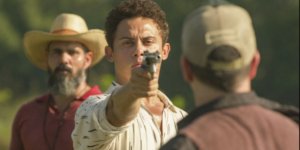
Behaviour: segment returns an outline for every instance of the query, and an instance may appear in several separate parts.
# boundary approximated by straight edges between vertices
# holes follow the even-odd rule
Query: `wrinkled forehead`
[[[137,17],[133,18],[123,19],[119,24],[116,31],[117,31],[115,35],[117,36],[115,37],[126,36],[156,36],[161,36],[160,32],[161,32],[157,23],[152,19],[150,18]]]

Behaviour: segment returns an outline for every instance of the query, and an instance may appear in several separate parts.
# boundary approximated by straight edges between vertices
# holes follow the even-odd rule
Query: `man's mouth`
[[[139,62],[135,63],[131,66],[132,68],[137,67],[141,67],[142,66],[142,62]]]
[[[61,65],[57,67],[54,71],[54,72],[56,75],[61,74],[67,75],[65,74],[71,74],[72,71],[71,68],[68,67],[64,65]]]
[[[56,73],[61,73],[65,74],[70,73],[66,70],[60,70]]]
[[[61,69],[63,70],[58,70],[57,69],[56,74],[67,74],[71,73],[67,70]]]

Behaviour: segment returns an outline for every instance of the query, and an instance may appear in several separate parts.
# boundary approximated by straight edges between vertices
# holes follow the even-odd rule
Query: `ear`
[[[93,57],[93,53],[91,52],[86,52],[85,55],[85,64],[84,68],[85,70],[89,68],[91,65]]]
[[[162,55],[162,60],[166,60],[168,57],[169,53],[171,49],[170,44],[169,43],[165,43],[162,50],[161,57]]]
[[[187,60],[184,55],[181,55],[181,62],[180,60],[181,64],[181,67],[183,75],[184,78],[186,82],[190,83],[194,80],[190,65],[188,61]]]
[[[113,53],[112,48],[110,46],[106,46],[105,49],[106,58],[109,60],[107,61],[114,62]]]
[[[260,55],[259,51],[257,50],[255,53],[254,57],[252,61],[252,64],[250,72],[250,79],[253,80],[255,78],[257,71],[260,61],[261,58]]]

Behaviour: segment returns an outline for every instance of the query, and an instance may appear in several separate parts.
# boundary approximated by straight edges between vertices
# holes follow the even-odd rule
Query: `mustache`
[[[69,73],[73,72],[72,71],[72,69],[68,67],[67,66],[62,64],[63,65],[61,65],[56,68],[55,68],[54,72],[55,74],[59,72],[60,71],[67,71]]]

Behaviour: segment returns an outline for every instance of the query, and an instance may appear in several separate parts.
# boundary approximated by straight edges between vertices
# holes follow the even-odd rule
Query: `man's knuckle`
[[[148,98],[149,97],[155,96],[155,92],[151,91],[149,91],[146,93]]]

